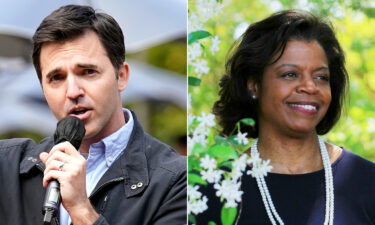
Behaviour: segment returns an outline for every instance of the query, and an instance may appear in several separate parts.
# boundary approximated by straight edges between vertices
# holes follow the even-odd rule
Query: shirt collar
[[[131,112],[127,109],[123,108],[124,117],[125,117],[126,124],[118,130],[112,134],[106,137],[100,141],[91,145],[90,147],[89,154],[87,162],[87,167],[88,173],[94,166],[96,161],[100,158],[104,157],[107,165],[109,168],[112,164],[125,149],[128,143],[133,129],[134,123],[133,117]]]

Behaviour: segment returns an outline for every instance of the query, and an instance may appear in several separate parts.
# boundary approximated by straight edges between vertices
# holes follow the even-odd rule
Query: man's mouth
[[[71,115],[72,114],[77,115],[83,114],[88,110],[84,109],[81,109],[83,110],[76,110],[72,111]]]
[[[91,109],[83,107],[78,106],[73,108],[69,111],[69,115],[74,116],[82,120],[84,120],[88,119],[91,113]]]

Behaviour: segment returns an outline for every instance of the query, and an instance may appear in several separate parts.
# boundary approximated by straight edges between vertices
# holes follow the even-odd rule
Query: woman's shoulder
[[[375,191],[375,163],[368,160],[342,147],[342,154],[336,162],[332,165],[333,167],[334,177],[338,184],[339,183],[343,182],[347,188],[351,189],[355,187],[360,188],[362,187],[371,188],[372,191]]]
[[[375,163],[356,154],[343,147],[341,147],[342,151],[342,154],[337,161],[338,161],[337,164],[339,164],[348,168],[348,169],[352,169],[356,170],[357,169],[361,170],[366,169],[366,171],[375,173]]]

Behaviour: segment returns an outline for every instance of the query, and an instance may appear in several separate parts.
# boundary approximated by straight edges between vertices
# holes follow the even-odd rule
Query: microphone
[[[56,130],[54,134],[54,144],[56,145],[63,142],[68,141],[77,149],[80,147],[82,140],[85,135],[85,129],[84,125],[82,121],[76,117],[71,116],[67,116],[58,122],[57,125]],[[44,221],[44,225],[49,225],[53,217],[55,217],[58,211],[61,200],[60,185],[58,181],[54,179],[50,180],[47,188],[43,206]]]

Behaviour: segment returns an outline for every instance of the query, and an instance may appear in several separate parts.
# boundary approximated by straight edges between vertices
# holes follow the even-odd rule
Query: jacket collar
[[[146,187],[148,186],[149,182],[148,166],[146,157],[145,153],[146,143],[147,145],[145,138],[146,136],[133,111],[132,113],[134,121],[134,127],[127,146],[123,154],[116,160],[99,181],[93,191],[93,195],[103,186],[112,181],[118,180],[122,178],[124,180],[125,192],[126,197],[131,197],[143,192]]]
[[[132,112],[134,123],[134,127],[127,146],[123,154],[116,160],[99,181],[93,191],[93,195],[99,191],[104,186],[112,182],[124,180],[125,192],[126,197],[131,197],[143,192],[149,183],[148,165],[145,153],[145,149],[149,147],[145,139],[146,135],[143,130],[134,113]],[[52,137],[48,137],[39,144],[24,152],[24,155],[20,164],[20,174],[27,174],[35,167],[42,171],[44,171],[45,166],[38,157],[41,152],[49,152],[54,145]]]
[[[53,140],[51,137],[47,137],[40,142],[40,144],[34,145],[34,147],[25,150],[20,165],[20,174],[26,174],[30,172],[35,166],[43,172],[45,168],[44,164],[40,161],[39,154],[42,152],[49,152],[53,146]]]

